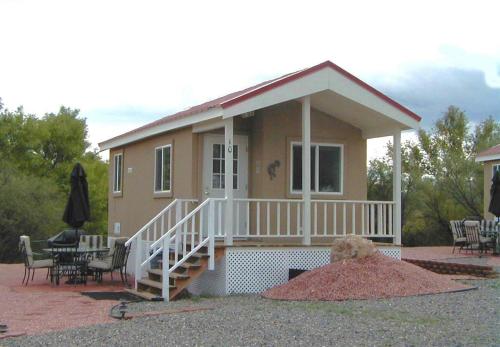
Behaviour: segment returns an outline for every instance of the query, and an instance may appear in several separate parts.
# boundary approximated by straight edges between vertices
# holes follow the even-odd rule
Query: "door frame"
[[[242,144],[246,147],[243,152],[239,147],[238,152],[238,183],[239,189],[233,191],[235,195],[234,198],[247,198],[249,194],[248,193],[249,183],[248,185],[249,177],[249,154],[248,147],[249,135],[234,135],[233,140],[235,145],[241,146]],[[205,154],[209,153],[207,147],[207,139],[212,138],[217,138],[221,140],[219,143],[224,144],[224,134],[217,134],[207,133],[209,134],[204,134],[203,139],[201,171],[201,200],[203,201],[209,197],[213,197],[211,189],[211,185],[207,187],[209,182],[207,176],[208,174],[212,178],[211,166],[206,164],[212,157],[208,158]],[[246,181],[240,181],[242,177],[244,177]],[[209,188],[208,195],[206,189]],[[244,176],[240,174],[244,172]],[[224,189],[220,189],[220,191],[224,191]]]

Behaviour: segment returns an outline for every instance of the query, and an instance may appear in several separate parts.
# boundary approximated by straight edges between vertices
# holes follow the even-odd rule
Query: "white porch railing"
[[[357,234],[368,237],[377,238],[394,238],[393,218],[394,202],[390,201],[327,200],[311,200],[311,237],[333,237],[351,234]],[[302,218],[303,200],[291,199],[234,199],[234,212],[235,216],[234,235],[248,238],[283,237],[303,237],[303,223]],[[240,222],[243,218],[244,223]]]
[[[234,212],[235,218],[234,235],[244,237],[298,237],[302,235],[302,209],[303,201],[295,199],[258,199],[249,198],[245,199],[234,199]],[[244,222],[240,223],[242,217]]]
[[[142,271],[144,259],[148,257],[149,253],[150,245],[163,236],[179,221],[188,214],[198,201],[197,199],[175,199],[166,207],[148,222],[128,240],[127,239],[126,246],[134,242],[135,244],[135,269],[134,273],[135,281],[135,288],[137,291],[137,281],[142,278]]]
[[[198,201],[193,199],[176,199],[135,234],[127,243],[135,242],[136,246],[135,281],[135,289],[137,290],[137,281],[142,278],[143,269],[149,267],[151,262],[161,253],[162,259],[162,298],[168,302],[169,297],[169,275],[196,253],[203,247],[207,247],[208,253],[208,266],[209,270],[214,270],[215,242],[216,231],[219,227],[218,235],[222,237],[223,215],[223,210],[225,199],[208,198],[190,211],[189,205]]]
[[[375,238],[387,238],[394,237],[393,220],[394,201],[370,201],[348,200],[311,200],[311,207],[312,220],[311,233],[312,237],[335,236],[350,234],[355,234]]]

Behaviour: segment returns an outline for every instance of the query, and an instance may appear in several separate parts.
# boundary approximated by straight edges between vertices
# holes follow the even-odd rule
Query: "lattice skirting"
[[[328,264],[330,260],[330,249],[325,247],[272,248],[264,248],[254,249],[233,247],[235,248],[227,248],[225,256],[222,260],[217,262],[214,271],[207,271],[194,281],[188,288],[191,293],[197,295],[212,295],[216,296],[232,294],[259,293],[288,281],[289,269],[295,269],[310,270]],[[400,247],[381,247],[380,251],[385,255],[401,259]]]

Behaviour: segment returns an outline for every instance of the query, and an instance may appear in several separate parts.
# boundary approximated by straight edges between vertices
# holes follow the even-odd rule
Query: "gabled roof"
[[[162,128],[166,131],[171,128],[164,125],[176,122],[180,124],[179,126],[175,125],[172,128],[194,124],[201,121],[194,116],[205,114],[211,114],[213,118],[224,115],[224,110],[277,88],[327,68],[334,70],[360,87],[394,107],[413,120],[420,123],[421,117],[405,107],[369,85],[330,61],[326,61],[315,66],[284,75],[280,77],[263,82],[253,86],[195,106],[188,109],[162,118],[130,131],[120,135],[99,143],[101,150],[112,148],[121,145],[139,140],[161,132]],[[193,120],[189,121],[190,116]],[[153,131],[157,128],[157,132]]]
[[[500,160],[500,144],[498,144],[481,152],[476,156],[476,162],[483,162],[487,161]]]

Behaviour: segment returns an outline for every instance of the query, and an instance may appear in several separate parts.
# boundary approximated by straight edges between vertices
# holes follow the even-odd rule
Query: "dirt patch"
[[[415,265],[379,254],[360,259],[350,259],[337,262],[312,270],[298,276],[287,283],[270,289],[263,293],[264,297],[272,299],[291,300],[330,300],[371,299],[429,294],[439,293],[469,289],[471,287],[453,281],[446,277],[421,268]]]

